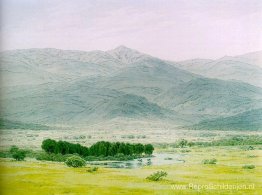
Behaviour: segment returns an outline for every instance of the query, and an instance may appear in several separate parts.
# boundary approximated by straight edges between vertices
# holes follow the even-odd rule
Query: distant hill
[[[133,121],[160,121],[166,124],[173,124],[183,126],[189,126],[205,120],[211,120],[219,118],[232,117],[242,113],[262,108],[262,88],[249,84],[259,82],[260,70],[256,58],[258,54],[251,54],[235,57],[226,57],[219,60],[211,60],[199,59],[178,64],[160,59],[123,46],[114,49],[107,51],[92,51],[88,52],[52,49],[33,49],[6,51],[1,53],[1,65],[0,70],[1,76],[0,117],[10,122],[10,127],[13,121],[20,121],[21,125],[26,124],[42,124],[48,126],[64,125],[69,126],[86,126],[94,124],[108,124],[108,121],[113,121],[116,125],[120,120]],[[238,80],[231,81],[236,73]],[[201,71],[198,75],[190,69]],[[247,81],[246,77],[250,78],[252,82]],[[214,79],[220,75],[222,79]],[[252,62],[256,64],[247,64]],[[243,59],[240,63],[239,59]]]
[[[255,109],[257,110],[253,110],[238,114],[233,116],[222,118],[221,118],[210,120],[203,121],[195,125],[183,127],[186,129],[203,130],[262,130],[262,109]]]
[[[171,109],[180,113],[189,114],[194,113],[217,116],[228,116],[243,112],[252,109],[256,108],[261,107],[262,103],[261,97],[262,95],[262,89],[245,83],[224,81],[216,79],[201,78],[198,78],[169,89],[164,93],[158,96],[155,100],[160,106]]]
[[[260,52],[255,52],[237,56],[226,56],[217,60],[201,59],[195,59],[178,62],[174,64],[177,67],[188,71],[197,74],[207,77],[220,79],[227,80],[236,80],[245,82],[257,86],[262,87],[262,79],[261,81],[262,73],[262,51],[258,51]]]

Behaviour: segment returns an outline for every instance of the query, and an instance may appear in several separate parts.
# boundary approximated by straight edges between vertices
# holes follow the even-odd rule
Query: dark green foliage
[[[139,156],[143,154],[144,153],[150,156],[153,152],[154,148],[151,144],[141,145],[143,144],[134,144],[119,142],[113,142],[101,141],[97,142],[90,147],[90,148],[83,146],[79,144],[74,144],[64,141],[56,141],[51,139],[47,139],[42,142],[42,149],[48,153],[63,154],[61,155],[70,154],[77,154],[84,157],[90,156],[103,157],[113,157],[122,158],[117,155],[122,155],[126,158],[132,159],[135,156]]]
[[[217,160],[214,158],[212,159],[207,159],[203,160],[203,164],[216,164]]]
[[[245,165],[241,167],[244,169],[254,169],[255,167],[255,165]]]
[[[158,171],[154,173],[147,177],[146,179],[153,181],[158,181],[164,179],[162,178],[167,176],[167,172],[162,171]]]
[[[24,160],[26,156],[26,152],[24,150],[20,150],[20,149],[16,151],[12,154],[12,156],[15,160],[20,161]]]
[[[78,154],[82,156],[88,156],[89,152],[88,148],[80,145],[81,144],[74,144],[64,141],[57,141],[51,139],[47,139],[42,142],[42,149],[48,153],[63,154],[63,155],[68,154]]]
[[[47,139],[42,142],[42,146],[41,146],[43,150],[44,150],[49,153],[55,153],[57,150],[57,142],[55,140],[49,139]]]
[[[17,146],[11,146],[10,150],[9,151],[10,155],[11,153],[12,158],[13,158],[18,161],[21,161],[25,159],[26,155],[26,151],[24,150],[19,149]]]
[[[8,155],[11,153],[4,151],[0,151],[0,158],[8,158],[12,156]]]
[[[154,148],[151,144],[147,144],[144,146],[144,150],[145,154],[147,154],[151,155],[153,152]]]
[[[77,167],[82,167],[86,165],[86,161],[79,156],[73,155],[75,156],[68,157],[65,162],[67,166],[76,168]]]
[[[11,154],[12,154],[18,151],[20,149],[16,146],[15,145],[11,146],[11,147],[9,151]]]
[[[134,146],[134,153],[137,154],[142,154],[144,151],[144,145],[143,145],[140,143],[136,144]]]

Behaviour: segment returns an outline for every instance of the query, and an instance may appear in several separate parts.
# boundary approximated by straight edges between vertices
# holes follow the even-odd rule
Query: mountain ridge
[[[87,52],[74,50],[42,49],[21,50],[1,53],[1,63],[0,72],[4,82],[1,82],[1,92],[4,94],[0,96],[1,118],[11,121],[17,121],[30,124],[41,124],[54,126],[61,125],[87,125],[112,121],[121,123],[120,119],[124,120],[161,121],[169,124],[182,125],[191,125],[200,123],[204,120],[214,120],[220,117],[230,117],[262,107],[262,88],[249,85],[245,76],[234,80],[228,79],[208,78],[215,75],[206,76],[185,70],[186,65],[160,59],[123,46],[111,50],[105,51],[91,51]],[[210,63],[212,67],[217,67],[220,61],[197,59],[187,67],[197,67],[200,71],[203,65]],[[260,72],[252,68],[258,66],[248,65],[246,61],[236,64],[246,70],[250,68],[260,75]],[[229,69],[222,63],[223,69],[222,73],[230,76],[235,69]],[[256,53],[250,56],[256,58]],[[225,64],[225,59],[220,60]]]

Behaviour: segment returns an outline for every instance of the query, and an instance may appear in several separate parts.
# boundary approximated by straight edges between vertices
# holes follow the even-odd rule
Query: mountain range
[[[262,89],[261,81],[262,75],[261,60],[262,52],[256,52],[238,56],[227,56],[217,60],[203,59],[196,59],[179,62],[172,62],[154,57],[123,46],[120,46],[112,50],[106,51],[92,51],[88,52],[80,51],[52,49],[28,49],[7,51],[1,52],[1,65],[0,69],[1,79],[1,94],[0,98],[1,122],[6,121],[10,124],[37,124],[41,127],[65,125],[66,126],[84,126],[111,121],[119,124],[123,121],[160,121],[165,124],[170,124],[191,129],[218,129],[255,130],[262,129],[262,121],[256,119],[255,126],[252,116],[259,116],[262,108]],[[233,120],[240,121],[234,124]]]

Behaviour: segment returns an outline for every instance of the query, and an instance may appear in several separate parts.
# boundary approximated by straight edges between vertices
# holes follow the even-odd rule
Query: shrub
[[[255,167],[255,165],[245,165],[241,167],[244,169],[254,169]]]
[[[147,144],[144,146],[144,150],[145,154],[147,154],[151,155],[153,153],[154,147],[153,148],[152,144]]]
[[[8,158],[10,156],[7,154],[10,154],[4,151],[0,151],[0,158]]]
[[[203,160],[203,164],[216,164],[217,160],[218,159],[212,158],[214,159],[207,159]]]
[[[184,139],[183,139],[179,141],[178,142],[178,146],[182,148],[183,148],[187,145],[188,141]]]
[[[88,169],[87,172],[88,172],[92,173],[97,171],[98,169],[98,167],[92,167]]]
[[[67,166],[72,167],[82,167],[86,165],[86,161],[80,157],[78,156],[72,156],[68,158],[67,158],[65,162]]]
[[[167,172],[162,171],[158,171],[154,173],[147,177],[146,179],[153,181],[158,181],[164,179],[162,178],[167,176]]]
[[[22,150],[20,150],[18,149],[17,151],[13,152],[12,156],[15,160],[20,161],[24,160],[26,156],[26,152]]]
[[[16,146],[15,145],[11,146],[11,147],[9,151],[11,154],[12,154],[18,151],[20,149]]]
[[[68,155],[56,154],[52,154],[44,152],[45,153],[41,153],[36,156],[37,161],[38,160],[51,161],[61,162],[65,162],[65,161],[67,158],[68,157],[73,155]]]

